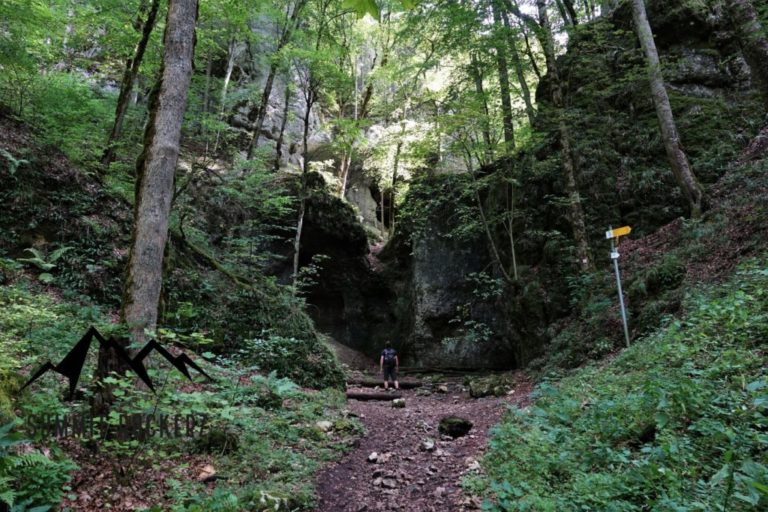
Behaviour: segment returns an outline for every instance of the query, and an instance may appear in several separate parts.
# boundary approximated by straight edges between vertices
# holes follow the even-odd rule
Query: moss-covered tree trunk
[[[578,189],[576,178],[576,165],[573,150],[571,133],[565,119],[565,107],[562,86],[554,51],[554,40],[548,15],[546,0],[536,0],[541,28],[539,32],[547,64],[547,68],[552,84],[552,100],[558,116],[558,129],[560,137],[561,155],[566,191],[568,197],[569,219],[573,232],[579,264],[582,271],[589,271],[593,268],[588,241],[585,218]]]
[[[181,131],[192,70],[197,10],[197,0],[170,0],[166,24],[163,61],[159,80],[153,92],[150,104],[150,114],[145,134],[144,150],[137,163],[137,176],[133,236],[125,282],[121,317],[128,327],[134,341],[144,341],[146,329],[153,330],[156,326],[162,279],[163,259],[168,233],[168,221],[173,191],[174,176],[179,154]]]
[[[126,61],[115,111],[115,118],[101,160],[102,171],[106,172],[115,157],[115,145],[122,132],[122,128],[129,103],[134,83],[138,75],[145,51],[155,24],[160,2],[159,0],[153,0],[145,19],[142,25],[141,17],[146,9],[146,3],[142,1],[142,7],[134,25],[137,31],[141,28],[141,36],[135,48],[133,56]]]
[[[657,50],[646,12],[644,0],[632,0],[633,18],[637,34],[646,57],[652,97],[656,111],[665,148],[669,162],[679,186],[689,205],[691,217],[696,218],[700,217],[704,201],[704,192],[692,170],[682,146],[664,82]]]
[[[173,192],[174,175],[178,157],[182,122],[184,115],[191,76],[197,14],[197,0],[170,0],[166,22],[163,60],[159,78],[150,98],[149,117],[145,132],[143,152],[137,162],[137,176],[132,243],[125,278],[121,320],[127,327],[132,338],[118,340],[127,349],[131,341],[140,343],[146,341],[145,330],[154,330],[157,322],[162,281],[163,261],[168,232],[168,220]],[[121,371],[125,368],[114,351],[100,347],[96,377],[108,375],[110,371]],[[113,399],[110,386],[102,386],[94,396],[93,405],[94,413],[104,413]]]
[[[725,4],[730,18],[736,30],[745,59],[750,67],[753,81],[759,90],[766,108],[768,112],[768,32],[761,22],[753,5],[750,0],[726,0]]]

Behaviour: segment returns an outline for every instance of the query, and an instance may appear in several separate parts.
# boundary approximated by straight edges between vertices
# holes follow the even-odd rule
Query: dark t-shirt
[[[396,364],[397,351],[392,348],[386,348],[382,351],[381,355],[384,359],[384,366],[389,367],[394,367]]]

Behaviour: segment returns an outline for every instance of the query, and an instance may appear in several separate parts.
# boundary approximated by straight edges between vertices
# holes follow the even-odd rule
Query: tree
[[[279,64],[280,53],[290,41],[292,35],[297,28],[300,22],[300,16],[308,0],[296,0],[293,5],[289,2],[286,8],[286,14],[285,18],[279,26],[279,35],[274,55],[272,57],[269,70],[260,101],[252,136],[248,146],[247,157],[249,160],[253,158],[254,151],[258,144],[260,134],[267,112],[268,105]]]
[[[637,34],[646,57],[652,98],[655,107],[666,152],[673,172],[680,188],[689,205],[691,217],[696,218],[700,217],[704,204],[704,192],[691,168],[681,142],[663,79],[659,58],[643,0],[632,0],[633,18]]]
[[[506,39],[498,36],[498,32],[502,26],[501,11],[498,0],[494,0],[491,5],[494,22],[494,27],[497,32],[496,43],[496,56],[500,87],[505,148],[505,152],[511,151],[515,146],[514,135],[513,116],[510,95],[510,88],[506,44]]]
[[[121,318],[128,327],[134,342],[145,341],[145,330],[152,330],[156,327],[162,282],[163,260],[168,232],[168,221],[173,191],[174,176],[180,148],[181,130],[192,72],[197,12],[197,0],[170,0],[165,28],[163,60],[159,78],[151,96],[143,151],[137,162],[137,176],[133,234],[125,281]]]
[[[116,107],[113,125],[107,140],[106,146],[101,160],[102,170],[106,171],[114,158],[114,146],[122,131],[123,123],[130,99],[130,95],[136,79],[152,32],[155,25],[156,16],[159,9],[160,0],[153,0],[147,11],[146,0],[143,0],[139,9],[139,13],[133,25],[135,30],[140,32],[141,36],[136,45],[133,55],[126,60],[125,68],[122,79]],[[147,16],[142,21],[143,15]]]
[[[298,283],[301,242],[308,198],[309,150],[308,146],[311,111],[317,101],[324,72],[329,71],[327,62],[320,50],[330,19],[329,9],[333,0],[318,0],[316,19],[317,26],[314,34],[314,42],[310,49],[301,50],[297,52],[299,59],[297,67],[304,103],[302,146],[302,154],[303,160],[299,196],[299,209],[294,244],[292,285],[294,296],[298,291]]]
[[[525,75],[517,46],[517,42],[514,37],[511,26],[508,13],[503,3],[496,0],[495,7],[499,13],[503,23],[503,33],[508,41],[509,54],[513,64],[520,88],[521,93],[525,106],[526,113],[530,126],[534,126],[535,112],[530,91]],[[535,59],[533,63],[535,66]]]
[[[750,67],[754,83],[757,85],[763,100],[766,110],[768,110],[768,33],[760,21],[756,11],[750,0],[726,0],[725,4],[739,39],[745,59]]]

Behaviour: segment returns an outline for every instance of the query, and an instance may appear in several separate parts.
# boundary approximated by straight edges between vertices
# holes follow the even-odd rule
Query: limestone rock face
[[[410,360],[418,366],[477,368],[482,367],[498,367],[511,363],[499,355],[499,347],[479,341],[461,332],[462,326],[454,320],[459,316],[458,310],[465,304],[472,301],[471,295],[472,287],[466,279],[470,273],[483,271],[488,258],[483,240],[478,240],[473,244],[458,244],[440,233],[440,224],[428,227],[413,243],[413,259],[411,288],[413,324],[409,348]],[[495,325],[499,320],[489,307],[487,311],[478,311],[477,321],[484,320],[486,324]]]

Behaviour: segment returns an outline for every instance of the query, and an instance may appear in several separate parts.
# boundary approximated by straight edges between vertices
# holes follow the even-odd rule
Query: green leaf
[[[52,252],[49,257],[49,262],[53,263],[57,261],[61,256],[67,252],[72,249],[72,247],[66,246],[64,246]]]
[[[654,417],[658,428],[662,429],[666,426],[669,421],[669,417],[666,413],[662,412],[657,412]]]
[[[48,284],[52,283],[55,279],[53,275],[49,273],[42,273],[38,276],[38,280],[46,284]]]
[[[768,496],[768,485],[763,484],[755,481],[750,484],[752,486],[761,494],[765,496]]]
[[[343,7],[345,9],[350,9],[356,12],[358,18],[363,18],[367,13],[376,20],[380,20],[380,9],[375,0],[344,0]]]

